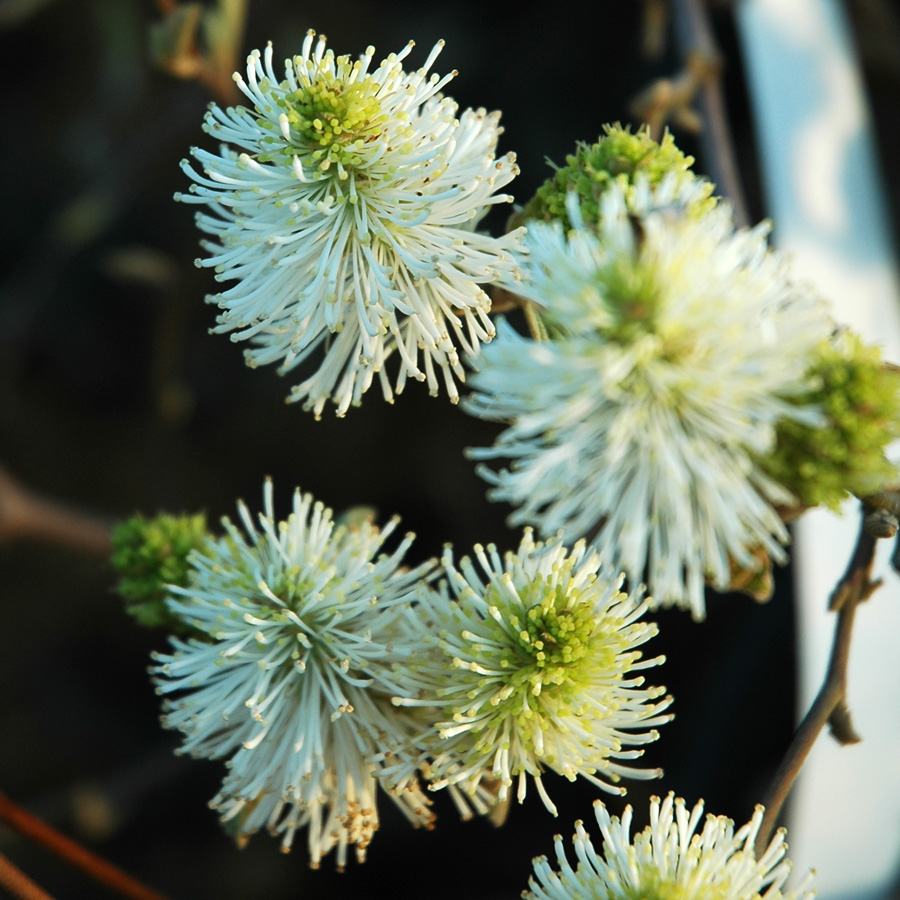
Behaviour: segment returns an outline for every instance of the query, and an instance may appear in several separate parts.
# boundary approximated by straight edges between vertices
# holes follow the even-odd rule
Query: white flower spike
[[[702,800],[688,812],[684,801],[670,793],[664,801],[651,797],[649,825],[631,840],[632,808],[627,806],[621,819],[611,816],[599,800],[593,805],[603,838],[603,852],[598,854],[581,822],[577,822],[573,842],[577,863],[575,868],[569,863],[561,836],[555,838],[558,872],[544,856],[534,860],[535,877],[530,880],[530,890],[522,895],[529,900],[707,900],[812,900],[811,872],[792,890],[784,891],[792,865],[785,857],[784,830],[779,831],[759,860],[755,857],[754,844],[763,816],[763,807],[757,807],[750,822],[735,831],[734,823],[725,817],[708,815],[698,833],[703,814]]]
[[[671,720],[664,688],[644,686],[643,671],[664,661],[662,657],[644,659],[637,648],[657,633],[655,624],[639,621],[647,606],[635,596],[620,592],[622,577],[600,569],[600,559],[580,542],[570,552],[559,539],[535,544],[528,528],[517,551],[500,557],[495,547],[475,546],[475,561],[463,557],[458,566],[449,547],[442,562],[448,579],[440,591],[422,590],[412,623],[420,631],[419,640],[431,651],[418,655],[407,667],[408,696],[394,699],[398,705],[421,707],[435,715],[433,728],[420,742],[429,761],[430,788],[458,787],[480,807],[479,794],[485,781],[499,784],[496,802],[506,802],[516,781],[518,802],[523,802],[530,776],[547,809],[557,814],[541,779],[546,769],[573,780],[580,775],[610,793],[622,793],[621,778],[659,778],[661,770],[635,768],[627,764],[644,753],[639,747],[658,738],[654,726]]]
[[[413,653],[396,640],[396,620],[414,583],[428,574],[433,562],[408,571],[400,565],[413,537],[408,534],[393,553],[376,555],[397,524],[396,519],[381,531],[370,523],[350,527],[333,524],[331,511],[296,492],[291,516],[283,523],[274,519],[271,481],[266,483],[264,511],[256,526],[244,504],[238,506],[246,535],[225,519],[226,535],[192,556],[193,574],[187,588],[171,588],[170,608],[199,634],[186,640],[172,638],[173,652],[155,655],[157,692],[168,696],[163,724],[186,734],[181,751],[197,757],[225,759],[229,770],[221,790],[211,803],[241,842],[261,827],[283,835],[282,850],[290,849],[297,828],[308,826],[310,862],[315,866],[336,845],[338,868],[343,868],[351,845],[361,861],[378,825],[375,791],[381,775],[374,756],[396,747],[397,756],[418,725],[390,703],[395,687],[389,667]],[[413,777],[391,791],[392,798],[413,823],[428,826],[433,817]]]
[[[289,372],[324,344],[320,368],[292,389],[290,400],[301,400],[319,416],[330,397],[340,416],[359,401],[376,376],[388,402],[410,377],[427,383],[431,394],[437,394],[441,380],[454,403],[464,374],[459,352],[473,354],[494,335],[485,285],[516,273],[510,250],[519,245],[519,232],[496,239],[473,229],[492,205],[513,199],[498,191],[518,173],[512,153],[495,160],[499,114],[468,110],[459,115],[456,103],[440,94],[453,75],[428,74],[444,43],[435,45],[421,69],[407,73],[402,64],[413,43],[374,66],[371,46],[358,61],[335,54],[310,30],[299,55],[285,61],[283,78],[274,72],[272,46],[249,55],[246,78],[234,76],[252,106],[223,109],[211,104],[203,129],[223,142],[218,154],[194,147],[196,170],[185,160],[183,169],[195,183],[176,199],[209,207],[196,215],[199,228],[211,237],[202,243],[209,255],[196,263],[216,270],[216,280],[234,284],[207,299],[222,308],[215,331],[252,345],[245,353],[250,366],[279,362],[281,372]],[[389,378],[383,366],[396,353],[397,378]]]
[[[659,205],[667,195],[665,182],[652,192],[639,184],[631,198],[617,182],[605,194],[596,233],[581,222],[577,205],[570,210],[576,228],[565,235],[557,224],[529,224],[526,279],[519,290],[539,303],[552,340],[525,340],[506,325],[479,361],[466,409],[475,415],[509,424],[492,447],[469,451],[474,459],[510,458],[510,468],[478,470],[493,486],[489,497],[515,505],[510,524],[532,524],[545,536],[562,530],[568,542],[585,536],[611,570],[624,570],[631,584],[646,583],[656,605],[689,607],[696,619],[704,618],[704,583],[726,590],[734,564],[755,569],[754,551],[761,549],[780,562],[788,533],[774,506],[793,502],[791,493],[767,476],[757,460],[775,447],[775,424],[784,417],[818,423],[818,410],[789,402],[809,389],[805,377],[814,352],[833,324],[813,290],[790,280],[784,262],[766,248],[766,226],[736,232],[726,203],[697,218],[683,215],[681,203]]]

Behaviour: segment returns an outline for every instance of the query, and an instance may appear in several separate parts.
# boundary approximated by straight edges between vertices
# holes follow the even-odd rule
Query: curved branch
[[[27,538],[67,546],[101,556],[108,556],[111,551],[111,523],[30,491],[0,465],[0,542],[16,538]]]
[[[47,824],[18,806],[0,792],[0,820],[24,837],[28,838],[97,881],[130,900],[167,900],[164,896],[151,889],[118,868],[57,831]],[[35,900],[48,895],[34,894]],[[22,894],[24,900],[32,900],[28,895]]]
[[[52,896],[45,891],[16,866],[0,852],[0,887],[17,900],[53,900]]]
[[[721,193],[731,201],[735,223],[739,227],[749,224],[747,206],[738,167],[721,85],[722,57],[714,38],[704,0],[673,0],[672,9],[676,32],[685,60],[683,71],[672,79],[663,79],[650,86],[635,99],[632,105],[633,110],[651,125],[651,132],[657,139],[664,123],[673,116],[684,125],[700,132],[707,172]],[[690,107],[695,99],[699,100],[699,115]]]
[[[735,222],[740,227],[749,224],[747,208],[723,96],[721,55],[713,36],[704,0],[674,0],[676,30],[687,57],[689,66],[698,67],[703,76],[699,79],[700,109],[704,124],[701,135],[704,145],[704,155],[711,178],[732,204]]]
[[[832,593],[829,606],[838,616],[827,673],[824,681],[812,705],[798,728],[764,800],[765,813],[756,841],[756,852],[758,857],[765,851],[785,801],[821,730],[829,723],[832,734],[839,743],[846,745],[861,740],[852,727],[846,701],[846,686],[850,644],[856,608],[875,591],[881,582],[870,579],[876,540],[866,528],[865,506],[856,546],[848,568]]]

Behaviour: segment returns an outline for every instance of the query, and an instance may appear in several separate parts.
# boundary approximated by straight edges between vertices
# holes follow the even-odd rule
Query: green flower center
[[[593,278],[582,288],[582,299],[589,311],[588,316],[602,342],[612,342],[625,346],[634,344],[648,334],[656,334],[658,329],[658,315],[661,303],[661,292],[654,264],[638,255],[623,254],[615,257],[597,270]],[[547,313],[553,325],[552,313]]]
[[[606,335],[611,339],[621,343],[630,343],[640,334],[655,331],[655,318],[660,302],[659,289],[651,266],[642,264],[638,261],[618,259],[600,273],[605,303],[614,320]]]
[[[361,80],[347,82],[327,72],[320,72],[316,80],[285,96],[285,111],[292,130],[306,149],[312,149],[312,159],[319,162],[320,170],[327,171],[333,163],[349,169],[361,162],[364,145],[380,137],[387,123],[388,118],[377,96],[380,86],[369,75]],[[296,151],[288,146],[290,153]]]
[[[588,655],[596,623],[591,603],[582,603],[558,586],[549,587],[542,579],[538,579],[520,591],[520,596],[527,606],[524,615],[510,612],[506,621],[517,631],[514,645],[503,647],[500,656],[500,667],[509,670],[507,684],[519,688],[526,688],[537,696],[545,686],[563,685],[572,680],[578,670],[578,663]],[[501,598],[490,596],[490,590],[486,599],[492,605]]]
[[[732,879],[724,879],[718,884],[704,883],[699,889],[695,886],[687,886],[666,880],[652,870],[656,867],[644,863],[641,867],[641,885],[634,887],[626,887],[622,896],[628,900],[726,900],[733,895],[734,885]]]

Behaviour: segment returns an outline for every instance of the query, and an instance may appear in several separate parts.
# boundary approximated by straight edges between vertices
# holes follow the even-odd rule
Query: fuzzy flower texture
[[[603,839],[603,853],[598,853],[581,822],[577,822],[573,843],[577,863],[575,869],[568,860],[562,838],[556,837],[557,872],[544,856],[535,860],[535,874],[525,900],[714,900],[813,900],[810,873],[792,889],[784,890],[792,865],[785,857],[784,831],[779,831],[759,859],[753,849],[764,811],[758,806],[750,822],[736,830],[733,822],[725,817],[707,815],[701,829],[703,801],[688,810],[683,800],[671,794],[663,801],[651,797],[649,825],[631,840],[632,807],[627,807],[621,819],[611,816],[601,802],[595,802],[595,814]]]
[[[352,847],[361,861],[378,825],[377,788],[385,790],[413,825],[431,826],[433,817],[423,783],[432,791],[447,788],[462,815],[498,813],[515,778],[520,802],[531,777],[549,810],[556,812],[540,779],[546,768],[573,780],[580,775],[608,792],[622,793],[620,779],[658,777],[662,772],[628,765],[657,734],[653,726],[671,720],[664,688],[644,686],[643,672],[663,659],[643,659],[639,647],[656,633],[656,625],[640,621],[647,604],[618,590],[621,576],[600,572],[598,559],[580,543],[571,553],[558,541],[536,544],[527,532],[518,551],[501,559],[493,547],[475,549],[483,577],[466,558],[457,567],[448,548],[441,568],[432,561],[408,570],[401,563],[413,537],[409,534],[391,554],[379,552],[397,522],[380,530],[368,522],[335,525],[330,510],[297,492],[287,521],[274,519],[272,482],[266,482],[264,510],[256,522],[242,503],[239,507],[243,531],[225,519],[225,536],[209,539],[188,557],[189,571],[183,585],[169,585],[169,613],[189,629],[189,636],[173,636],[171,652],[154,654],[157,691],[165,696],[163,724],[184,733],[182,751],[196,757],[225,760],[229,771],[212,805],[241,844],[262,827],[282,837],[282,849],[289,850],[297,830],[306,826],[312,866],[333,848],[342,869]],[[452,586],[452,597],[445,580],[438,590],[432,583],[441,573]]]
[[[501,322],[498,339],[484,350],[466,408],[475,415],[507,424],[493,446],[469,451],[478,460],[509,459],[508,467],[478,469],[492,487],[489,497],[514,505],[511,524],[531,524],[547,537],[561,530],[568,542],[585,536],[610,568],[623,570],[632,584],[646,583],[655,603],[689,608],[698,619],[705,615],[704,585],[727,591],[741,573],[763,573],[768,560],[784,561],[785,511],[824,501],[833,505],[854,489],[888,483],[896,471],[883,460],[882,450],[897,428],[884,426],[900,413],[898,379],[881,371],[879,355],[854,340],[837,340],[826,306],[809,286],[792,280],[785,261],[767,247],[768,225],[736,230],[728,204],[713,202],[708,184],[691,173],[680,159],[671,173],[647,163],[655,145],[644,135],[611,128],[604,141],[615,143],[615,152],[581,148],[590,158],[559,172],[550,186],[564,185],[568,230],[555,218],[562,200],[550,190],[541,191],[529,207],[538,220],[529,222],[522,293],[534,301],[548,339],[531,341]],[[597,169],[601,162],[613,166],[614,177]],[[810,479],[822,484],[824,495],[809,488]],[[840,426],[840,440],[828,437]]]
[[[195,183],[176,199],[209,207],[196,217],[209,256],[196,263],[215,269],[217,280],[234,284],[207,299],[222,308],[215,331],[252,345],[245,355],[250,366],[279,362],[282,373],[292,370],[324,345],[324,357],[316,370],[293,388],[289,399],[300,400],[318,416],[331,398],[340,416],[357,403],[376,377],[389,402],[410,377],[425,382],[434,395],[442,382],[454,402],[465,375],[459,353],[473,354],[495,334],[483,286],[515,272],[510,250],[518,244],[518,233],[496,239],[475,231],[475,226],[493,204],[510,202],[512,197],[497,192],[517,174],[513,154],[495,160],[499,115],[481,110],[458,112],[456,103],[440,94],[453,75],[428,74],[444,43],[437,43],[420,69],[409,72],[402,67],[413,43],[374,66],[371,46],[358,60],[337,56],[310,30],[298,55],[285,61],[283,77],[274,71],[272,45],[248,58],[246,77],[234,77],[251,106],[224,109],[211,105],[203,129],[222,142],[219,153],[193,148],[196,170],[185,160],[183,169]],[[390,355],[398,358],[398,375],[390,379],[383,368]]]
[[[391,646],[396,621],[412,585],[427,574],[428,565],[406,571],[400,563],[413,538],[409,534],[391,554],[378,553],[397,521],[380,530],[368,522],[357,526],[335,525],[330,510],[297,492],[288,521],[275,521],[271,481],[266,483],[264,512],[256,524],[245,506],[238,507],[246,534],[226,520],[226,535],[191,555],[192,572],[185,587],[171,587],[170,611],[193,629],[194,638],[172,638],[172,653],[156,655],[155,673],[158,692],[168,697],[163,724],[185,734],[182,751],[194,756],[227,760],[228,774],[212,805],[241,842],[263,826],[282,835],[282,849],[290,849],[296,830],[307,825],[311,865],[336,846],[338,867],[343,867],[350,846],[361,859],[378,825],[376,790],[381,774],[373,759],[386,745],[400,752],[418,726],[390,701],[396,687],[387,676],[390,664],[402,658],[404,648]],[[414,824],[429,825],[432,819],[427,800],[413,779],[391,791],[392,798]]]
[[[621,574],[601,567],[599,557],[580,542],[569,552],[559,538],[546,543],[534,541],[528,528],[517,551],[500,555],[494,545],[475,547],[474,560],[466,557],[457,563],[449,547],[442,561],[445,577],[440,589],[423,588],[410,618],[413,635],[423,649],[396,675],[408,694],[393,701],[432,716],[432,727],[420,738],[432,791],[450,786],[464,803],[466,796],[478,810],[484,783],[496,785],[496,800],[506,802],[515,783],[517,800],[522,803],[531,779],[549,812],[557,813],[541,778],[546,769],[573,781],[580,776],[606,792],[622,794],[621,778],[657,778],[662,770],[636,768],[628,763],[642,755],[641,747],[659,737],[654,727],[673,718],[665,711],[672,701],[663,688],[644,685],[643,671],[662,663],[663,657],[644,659],[638,648],[657,633],[655,624],[640,621],[648,606],[637,595],[620,592]]]

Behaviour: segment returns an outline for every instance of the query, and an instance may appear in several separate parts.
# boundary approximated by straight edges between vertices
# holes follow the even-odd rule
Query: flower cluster
[[[408,656],[408,649],[395,643],[396,621],[412,585],[429,574],[429,564],[405,571],[400,563],[413,538],[408,534],[393,553],[376,555],[396,526],[396,519],[381,531],[370,523],[335,527],[330,510],[297,492],[290,517],[280,524],[274,517],[271,481],[266,483],[264,511],[256,526],[243,503],[238,507],[246,535],[226,520],[226,535],[191,555],[192,572],[186,587],[171,587],[170,611],[201,635],[187,640],[172,638],[173,652],[157,655],[154,671],[159,693],[169,696],[164,724],[185,733],[182,751],[197,757],[228,759],[229,772],[212,804],[241,839],[264,827],[283,835],[282,849],[289,850],[297,828],[308,826],[311,864],[315,865],[335,844],[340,867],[352,845],[361,859],[379,823],[375,799],[380,767],[372,760],[386,745],[401,753],[417,726],[411,717],[391,704],[390,664]],[[412,778],[390,795],[414,824],[431,824],[428,801]]]
[[[183,585],[170,585],[169,614],[190,629],[190,637],[172,637],[172,652],[154,655],[157,691],[166,696],[164,724],[185,733],[182,751],[198,757],[226,759],[229,771],[212,805],[240,842],[263,826],[282,835],[282,847],[290,849],[296,830],[307,825],[313,866],[335,845],[339,867],[353,846],[361,860],[377,826],[376,788],[381,785],[414,824],[429,826],[433,819],[421,779],[434,791],[448,786],[464,815],[488,812],[506,802],[515,777],[521,802],[530,775],[549,809],[556,813],[540,778],[545,769],[622,794],[621,777],[657,778],[662,772],[628,766],[657,735],[653,727],[670,719],[663,688],[643,686],[643,671],[663,659],[642,659],[638,647],[656,633],[656,626],[639,621],[647,605],[619,591],[621,577],[608,574],[581,542],[571,553],[557,540],[544,546],[525,535],[518,550],[501,560],[495,548],[475,548],[485,581],[467,558],[457,566],[448,548],[442,570],[453,589],[431,587],[438,572],[433,561],[407,571],[401,563],[413,537],[408,535],[392,554],[377,554],[397,522],[380,531],[369,523],[335,526],[330,511],[297,491],[288,521],[274,519],[272,482],[266,482],[264,510],[256,525],[243,503],[239,507],[243,532],[225,519],[225,537],[209,539],[189,557],[190,570]]]
[[[498,784],[497,801],[507,801],[513,780],[518,781],[517,800],[523,801],[530,775],[545,805],[555,816],[556,810],[542,782],[542,773],[549,769],[573,781],[580,775],[609,793],[625,793],[617,784],[622,777],[653,778],[663,774],[657,769],[637,769],[622,762],[641,756],[640,746],[658,738],[654,726],[671,720],[664,688],[644,686],[643,670],[663,662],[661,657],[645,659],[637,648],[656,633],[656,625],[639,620],[647,606],[636,596],[620,592],[621,576],[601,566],[598,555],[588,552],[582,540],[569,552],[558,538],[547,543],[535,543],[528,528],[517,551],[500,556],[495,546],[475,547],[475,561],[465,556],[457,565],[449,547],[442,562],[446,576],[440,590],[424,587],[410,623],[424,649],[396,675],[408,693],[394,702],[411,707],[424,707],[436,717],[431,729],[419,741],[429,761],[430,789],[457,786],[474,798],[485,779]]]
[[[177,199],[209,207],[196,216],[208,255],[197,264],[215,269],[217,280],[235,283],[208,299],[222,309],[215,331],[252,344],[246,355],[251,366],[280,362],[282,373],[292,370],[324,344],[325,355],[317,370],[293,389],[291,395],[319,415],[330,397],[342,416],[378,378],[386,400],[410,378],[425,381],[434,395],[442,380],[451,399],[458,398],[456,381],[465,379],[459,351],[472,354],[495,334],[484,286],[501,278],[513,280],[516,266],[509,251],[519,244],[518,233],[497,239],[474,230],[490,206],[513,199],[498,191],[518,173],[512,154],[495,160],[499,115],[482,110],[458,112],[457,105],[440,93],[454,75],[428,74],[443,45],[437,43],[421,68],[409,73],[402,67],[413,43],[374,66],[371,47],[355,62],[326,48],[325,38],[309,32],[300,54],[286,61],[282,78],[274,73],[272,45],[248,58],[246,78],[234,77],[252,106],[223,109],[213,104],[206,116],[205,130],[223,143],[218,154],[194,147],[195,170],[187,160],[182,167],[195,184]],[[400,360],[396,379],[387,378],[384,365],[394,353]]]
[[[608,566],[625,571],[634,585],[646,581],[656,604],[688,606],[698,619],[704,615],[704,583],[727,589],[734,566],[757,567],[756,549],[782,560],[787,533],[775,506],[793,502],[791,492],[766,474],[758,461],[775,447],[776,423],[787,418],[818,425],[818,409],[794,401],[808,390],[806,375],[814,351],[833,328],[816,294],[791,281],[783,261],[766,247],[766,227],[735,231],[728,206],[720,203],[701,216],[685,214],[698,186],[665,178],[656,187],[641,179],[633,186],[613,181],[605,191],[596,221],[585,222],[572,194],[569,214],[578,227],[566,235],[558,223],[529,225],[527,273],[521,290],[538,303],[552,340],[535,341],[520,337],[507,325],[482,358],[467,409],[480,417],[510,423],[492,447],[470,451],[475,459],[511,458],[510,468],[479,470],[493,486],[490,497],[518,506],[510,521],[534,524],[546,535],[562,529],[568,541],[587,535]]]
[[[287,521],[276,521],[270,481],[257,520],[239,503],[242,529],[224,519],[225,536],[209,536],[202,518],[128,523],[115,539],[123,593],[142,622],[172,626],[171,651],[156,654],[153,671],[168,727],[184,732],[183,753],[226,761],[228,772],[213,805],[241,843],[264,826],[290,849],[297,830],[306,826],[312,866],[333,849],[342,868],[352,847],[361,860],[378,826],[377,791],[385,790],[414,825],[432,825],[427,788],[450,792],[462,813],[500,811],[533,783],[547,810],[557,813],[543,779],[547,771],[623,795],[622,778],[659,778],[662,770],[632,766],[671,715],[665,688],[646,685],[644,673],[664,660],[639,650],[657,629],[642,618],[648,607],[678,605],[703,618],[705,587],[741,587],[762,597],[771,560],[783,561],[788,511],[882,488],[897,472],[883,457],[884,444],[900,432],[900,378],[854,336],[836,330],[822,301],[767,247],[768,224],[743,230],[671,139],[612,125],[596,145],[582,144],[515,219],[529,222],[498,239],[475,231],[490,207],[513,199],[500,191],[517,173],[513,154],[496,159],[499,114],[464,110],[440,93],[452,78],[431,73],[441,42],[415,72],[402,67],[413,43],[375,66],[371,47],[357,61],[333,53],[313,31],[277,76],[271,46],[248,57],[246,77],[234,76],[250,107],[210,108],[204,129],[223,143],[218,153],[195,148],[183,167],[194,184],[176,199],[199,205],[206,266],[231,285],[208,299],[221,309],[214,331],[248,342],[248,364],[278,363],[285,374],[321,352],[321,362],[291,393],[318,417],[329,400],[343,416],[377,380],[388,402],[412,377],[456,400],[466,354],[476,369],[467,411],[505,426],[493,446],[472,449],[492,498],[515,506],[510,522],[528,525],[516,551],[502,554],[491,544],[457,560],[449,544],[441,560],[405,567],[412,534],[383,551],[398,522],[335,521],[330,510],[297,492]],[[632,840],[630,806],[620,820],[594,805],[604,842],[601,856],[577,822],[574,869],[557,837],[558,870],[537,859],[529,900],[759,900],[809,900],[808,880],[783,894],[790,869],[781,832],[757,860],[762,809],[738,831],[728,818],[707,816],[671,795],[650,801],[650,825]],[[531,318],[532,339],[489,319],[491,282],[520,295]]]
[[[561,836],[556,836],[555,847],[559,871],[553,869],[545,856],[534,860],[535,875],[525,896],[529,900],[651,900],[696,900],[703,897],[731,900],[812,900],[811,874],[791,890],[783,892],[792,865],[785,857],[784,831],[779,831],[758,859],[753,848],[762,821],[763,809],[757,806],[751,821],[737,830],[730,819],[708,815],[698,833],[703,813],[702,800],[689,812],[683,800],[671,794],[663,801],[651,797],[649,826],[631,840],[632,808],[627,806],[621,819],[610,816],[603,803],[595,802],[595,815],[603,837],[603,854],[598,854],[581,822],[577,822],[573,845],[578,862],[575,868],[569,863]]]

